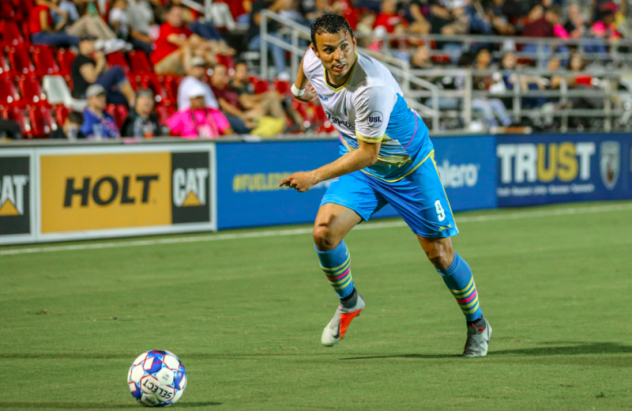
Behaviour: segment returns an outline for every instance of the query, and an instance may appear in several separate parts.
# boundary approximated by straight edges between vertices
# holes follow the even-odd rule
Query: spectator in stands
[[[135,93],[124,72],[120,66],[114,66],[109,68],[103,52],[99,51],[95,51],[95,45],[94,38],[88,35],[81,38],[79,45],[79,53],[71,65],[71,75],[73,83],[72,95],[76,98],[82,99],[86,97],[86,93],[89,86],[94,83],[99,84],[104,87],[107,93],[107,101],[112,104],[123,104],[133,106],[135,99]]]
[[[430,51],[428,46],[424,44],[418,47],[415,52],[412,56],[410,62],[412,67],[416,69],[432,69],[433,67],[432,60],[430,55]]]
[[[147,42],[139,39],[131,34],[129,20],[129,16],[127,12],[128,4],[128,0],[115,0],[109,15],[109,22],[116,34],[120,39],[130,43],[135,49],[143,51],[149,56],[153,50],[153,46],[151,40]]]
[[[305,19],[309,22],[313,22],[317,18],[323,15],[331,12],[331,6],[329,0],[314,0],[312,5],[307,7],[303,12]],[[305,2],[301,2],[301,6],[306,6]]]
[[[83,111],[84,121],[80,130],[86,137],[99,140],[105,138],[118,138],[120,135],[118,128],[114,119],[110,114],[105,111],[106,105],[106,90],[101,84],[93,84],[87,88],[86,94],[88,101],[88,107]]]
[[[229,78],[226,66],[218,63],[214,68],[211,78],[211,88],[213,93],[217,99],[220,108],[228,120],[233,130],[239,134],[248,134],[255,126],[254,117],[256,113],[241,111],[239,103],[239,95],[228,86],[229,82]]]
[[[408,3],[403,4],[408,7],[405,15],[410,25],[409,32],[420,34],[430,34],[431,26],[426,17],[429,13],[429,2],[426,0],[412,0]]]
[[[57,7],[58,0],[54,0],[51,2],[43,2],[39,3],[31,11],[29,25],[29,29],[31,33],[31,40],[33,44],[40,44],[60,47],[79,46],[79,38],[73,35],[61,31],[66,22],[63,17],[57,24],[54,24],[51,12],[51,7],[56,8],[57,12],[64,17],[68,16]]]
[[[216,138],[225,135],[233,135],[234,133],[227,119],[219,110],[207,107],[205,101],[205,90],[200,85],[194,85],[187,90],[190,102],[190,106],[186,109],[180,110],[172,115],[167,121],[167,125],[174,136],[180,136],[184,138]]]
[[[526,37],[534,37],[538,38],[551,37],[553,36],[553,26],[546,17],[544,9],[541,4],[538,4],[533,7],[529,13],[528,18],[523,28],[522,35]],[[524,46],[534,46],[532,51],[536,50],[534,45],[529,44]]]
[[[30,22],[31,39],[34,44],[44,44],[56,46],[77,46],[80,38],[85,35],[90,35],[99,40],[98,48],[103,49],[106,53],[122,49],[126,46],[125,42],[116,38],[115,34],[99,16],[87,14],[81,17],[66,28],[69,14],[63,10],[58,6],[59,0],[37,0],[37,6],[31,11]],[[60,17],[54,27],[51,15],[52,10],[56,12]]]
[[[206,107],[217,109],[219,109],[219,105],[211,88],[207,83],[203,81],[206,74],[207,66],[206,60],[201,57],[197,56],[190,59],[190,68],[187,73],[188,74],[181,82],[178,88],[177,102],[178,104],[178,110],[182,110],[188,108],[190,105],[189,95],[187,90],[192,87],[202,87],[205,92],[205,99]],[[184,58],[190,58],[190,56],[188,56]]]
[[[69,0],[62,0],[55,6],[54,1],[50,3],[50,10],[55,26],[61,29],[71,26],[74,22],[78,20],[80,17],[75,4]],[[41,4],[45,4],[42,1]]]
[[[149,139],[157,136],[166,135],[162,130],[158,120],[158,116],[154,112],[154,95],[152,91],[148,89],[142,89],[137,92],[136,104],[133,110],[130,111],[121,128],[121,135],[124,137],[134,137],[138,139]]]
[[[55,139],[62,139],[75,140],[78,138],[85,138],[85,135],[81,132],[81,128],[84,122],[84,118],[82,112],[72,111],[68,115],[64,122],[63,126],[58,128],[51,133],[50,138]]]
[[[406,23],[404,19],[397,11],[397,0],[383,0],[381,8],[381,13],[377,17],[374,24],[374,28],[383,27],[387,30],[385,31],[390,34],[394,32],[396,26]]]
[[[259,50],[261,45],[260,30],[261,11],[266,9],[276,13],[288,9],[292,6],[292,0],[256,0],[253,4],[250,16],[249,27],[246,39],[247,39],[248,48],[252,50]],[[277,71],[277,77],[283,80],[289,80],[289,75],[286,70],[285,50],[276,45],[268,44],[268,48],[271,50],[275,67]],[[267,26],[267,34],[278,39],[282,39],[278,33],[280,26],[278,22],[274,20],[268,19]]]
[[[199,36],[195,34],[188,28],[184,24],[181,7],[177,5],[172,5],[168,10],[166,17],[166,22],[161,25],[160,30],[160,34],[155,44],[155,48],[151,56],[151,60],[154,65],[154,71],[158,74],[167,74],[171,73],[180,75],[185,74],[186,70],[184,58],[185,48],[190,48],[192,55],[204,57],[210,63],[214,63],[216,59],[213,50],[213,45]]]
[[[270,116],[282,119],[286,119],[286,112],[295,124],[287,129],[288,132],[303,131],[305,128],[303,124],[304,120],[298,112],[289,104],[283,104],[283,96],[275,91],[269,91],[262,93],[255,93],[253,84],[249,81],[250,76],[246,62],[238,62],[235,66],[235,70],[231,80],[229,82],[229,87],[237,93],[239,97],[239,104],[241,109],[247,111],[251,110],[259,114],[254,117]]]
[[[153,49],[153,40],[149,35],[151,26],[154,22],[154,13],[151,6],[147,0],[129,0],[126,9],[126,16],[130,28],[129,33],[129,41],[134,48],[145,51],[149,56]]]

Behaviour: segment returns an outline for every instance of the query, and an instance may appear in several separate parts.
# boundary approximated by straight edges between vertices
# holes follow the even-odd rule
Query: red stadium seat
[[[30,74],[35,72],[35,68],[29,57],[29,49],[22,47],[15,48],[10,48],[8,55],[10,63],[14,71],[19,75],[23,75]]]
[[[19,27],[17,23],[14,21],[1,20],[0,23],[0,33],[2,36],[2,42],[6,45],[11,46],[15,46],[26,42]]]
[[[48,136],[57,126],[50,112],[49,108],[40,106],[41,107],[33,107],[29,109],[28,114],[30,123],[32,127],[31,133],[33,137],[38,138],[43,138]]]
[[[281,94],[290,94],[291,86],[289,81],[285,81],[276,79],[274,81],[274,87],[277,92]]]
[[[3,76],[12,74],[11,68],[8,61],[5,57],[3,52],[0,49],[0,77],[5,77]]]
[[[20,104],[21,102],[20,96],[13,82],[13,78],[7,77],[0,80],[0,107],[6,108],[10,107],[14,107]]]
[[[158,115],[159,119],[159,122],[163,124],[177,111],[175,106],[170,104],[163,104],[156,107],[156,111]]]
[[[42,90],[41,86],[39,82],[39,77],[33,76],[27,76],[23,77],[20,77],[18,81],[18,85],[20,92],[22,96],[22,105],[47,105],[47,98],[45,94]]]
[[[431,58],[433,62],[441,64],[447,64],[451,63],[451,58],[449,55],[445,54],[439,54],[441,55],[436,55]]]
[[[16,121],[19,124],[24,138],[32,138],[32,132],[30,124],[27,118],[25,117],[23,109],[16,107],[12,107],[3,110],[3,117]]]
[[[106,107],[107,112],[111,114],[114,118],[117,125],[119,129],[122,127],[123,123],[127,117],[128,113],[127,107],[124,105],[113,105],[111,104]]]
[[[165,81],[159,81],[162,79],[155,75],[143,75],[140,81],[141,87],[150,89],[153,91],[156,103],[159,103],[164,101],[171,100],[163,86]]]
[[[41,76],[48,75],[55,75],[60,74],[60,68],[55,59],[51,48],[46,46],[34,46],[33,49],[33,60],[35,64],[37,74]]]
[[[269,91],[269,85],[267,81],[262,79],[261,80],[257,80],[255,84],[255,93],[258,94],[263,93]]]
[[[31,12],[35,5],[33,0],[15,0],[14,2],[17,9],[19,15],[21,15],[21,20],[27,22],[29,21]]]
[[[0,1],[0,20],[4,20],[13,21],[18,20],[20,16],[17,15],[14,5],[9,1]]]
[[[57,58],[59,62],[60,69],[60,73],[65,77],[70,76],[71,72],[71,67],[72,63],[76,57],[75,53],[69,50],[59,49],[57,53]]]
[[[109,66],[119,65],[118,66],[122,67],[126,74],[130,72],[130,67],[122,52],[114,52],[110,53],[106,56]]]
[[[140,51],[130,51],[129,56],[131,64],[132,72],[137,75],[148,74],[153,74],[153,69],[145,53]]]
[[[164,80],[163,84],[167,92],[168,99],[173,101],[177,101],[178,90],[182,77],[174,75],[169,75],[164,76]]]
[[[61,128],[65,122],[67,117],[69,113],[69,109],[62,105],[56,105],[55,107],[54,105],[55,118],[56,122]]]

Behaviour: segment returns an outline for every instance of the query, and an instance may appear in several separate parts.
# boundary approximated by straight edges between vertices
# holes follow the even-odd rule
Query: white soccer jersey
[[[357,57],[351,74],[345,84],[334,88],[327,82],[324,66],[311,48],[305,55],[303,61],[303,70],[317,94],[327,116],[340,135],[341,143],[348,152],[358,147],[358,140],[373,143],[382,142],[378,162],[363,172],[387,180],[400,177],[418,165],[418,155],[422,152],[428,153],[432,146],[428,137],[428,131],[422,120],[406,103],[401,88],[388,69],[377,60],[362,53],[356,53]]]

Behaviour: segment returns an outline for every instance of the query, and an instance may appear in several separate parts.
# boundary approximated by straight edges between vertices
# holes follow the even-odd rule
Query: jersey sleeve
[[[310,47],[308,51],[305,54],[303,58],[303,70],[306,76],[310,81],[316,75],[323,72],[322,66],[318,58]]]
[[[356,110],[356,119],[355,123],[356,131],[356,135],[359,140],[371,143],[381,142],[385,134],[392,110],[396,102],[397,97],[395,92],[390,88],[382,86],[373,86],[361,91],[358,95],[354,97],[354,103]]]

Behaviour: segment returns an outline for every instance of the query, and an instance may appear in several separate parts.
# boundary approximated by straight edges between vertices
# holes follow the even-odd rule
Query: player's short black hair
[[[354,35],[353,30],[345,18],[339,15],[329,13],[317,18],[311,27],[311,40],[313,45],[317,48],[316,43],[316,34],[321,34],[326,33],[335,34],[343,30],[349,33],[353,37]]]
[[[75,111],[71,111],[68,115],[68,120],[73,123],[75,124],[82,125],[84,120],[84,115],[80,112]]]

